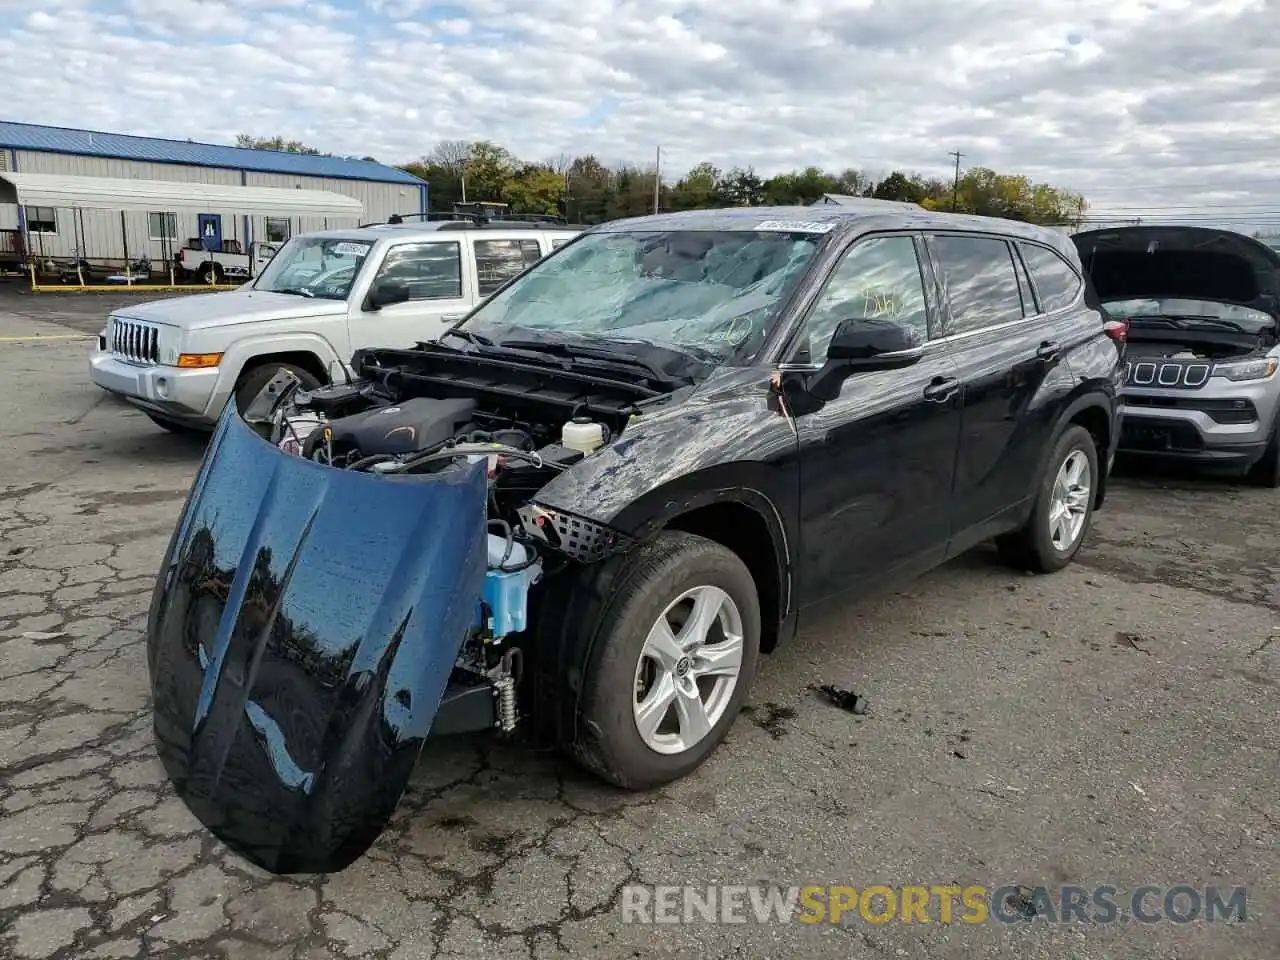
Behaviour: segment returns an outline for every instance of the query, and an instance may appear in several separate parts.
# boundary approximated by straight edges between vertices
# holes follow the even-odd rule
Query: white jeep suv
[[[290,239],[256,278],[234,291],[182,296],[123,307],[111,313],[88,363],[92,382],[143,410],[158,425],[174,431],[210,431],[233,396],[243,406],[284,366],[310,387],[345,379],[349,358],[360,347],[404,348],[435,339],[498,288],[584,229],[552,222],[451,220],[421,223],[390,223],[304,234]]]

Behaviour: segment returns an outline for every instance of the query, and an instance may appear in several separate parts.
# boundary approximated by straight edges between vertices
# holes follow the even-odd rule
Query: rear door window
[[[1048,248],[1026,243],[1018,243],[1020,253],[1030,273],[1043,312],[1052,312],[1070,306],[1082,291],[1083,281],[1070,264],[1061,256]]]
[[[942,335],[953,336],[1023,319],[1023,303],[1011,248],[1005,240],[995,237],[932,235],[929,242],[950,306],[950,319]]]
[[[481,297],[487,296],[541,258],[542,250],[538,240],[533,238],[515,239],[474,239],[473,245],[478,283],[478,292]]]

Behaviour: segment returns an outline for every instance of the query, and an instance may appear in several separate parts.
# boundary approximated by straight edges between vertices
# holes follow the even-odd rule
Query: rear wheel
[[[1014,566],[1042,573],[1056,572],[1067,566],[1074,558],[1084,540],[1092,519],[1097,485],[1100,477],[1096,446],[1092,435],[1082,426],[1071,424],[1059,437],[1048,460],[1029,519],[1022,529],[997,539],[997,546],[1002,557]]]
[[[751,574],[738,556],[716,542],[681,532],[666,532],[636,551],[600,621],[596,641],[583,678],[579,733],[570,750],[582,765],[615,785],[636,790],[650,789],[685,776],[700,766],[721,742],[741,709],[757,665],[761,630],[759,597]]]
[[[215,262],[213,263],[205,262],[200,268],[198,276],[201,283],[208,284],[221,284],[224,280],[224,272],[221,266]]]

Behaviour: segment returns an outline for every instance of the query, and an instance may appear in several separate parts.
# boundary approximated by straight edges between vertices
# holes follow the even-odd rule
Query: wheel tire
[[[757,587],[748,569],[736,554],[714,541],[682,532],[664,532],[635,552],[620,575],[614,592],[598,619],[595,640],[582,680],[579,725],[569,752],[583,766],[612,784],[631,790],[651,789],[686,776],[702,764],[723,740],[747,696],[759,655],[761,616]],[[677,597],[698,586],[714,586],[724,591],[736,606],[742,622],[742,658],[736,684],[720,717],[697,743],[678,753],[661,753],[649,746],[639,732],[633,711],[638,669],[649,631]]]
[[[321,383],[313,374],[296,364],[265,361],[251,366],[245,369],[238,380],[235,388],[234,397],[238,409],[242,414],[271,379],[276,376],[279,370],[286,369],[295,375],[302,382],[302,389],[309,390],[319,387]]]
[[[159,415],[147,413],[152,422],[166,430],[177,435],[191,438],[208,437],[210,431],[169,419]]]
[[[1016,532],[997,538],[997,547],[1003,559],[1015,567],[1040,573],[1051,573],[1061,570],[1070,564],[1086,538],[1092,523],[1097,483],[1100,479],[1096,446],[1092,435],[1082,426],[1071,424],[1060,435],[1046,464],[1031,514],[1025,526]],[[1054,493],[1059,474],[1067,460],[1078,452],[1087,458],[1089,474],[1083,526],[1072,543],[1064,550],[1060,550],[1053,541],[1050,526],[1050,511],[1054,504]]]
[[[206,284],[221,284],[224,278],[223,271],[220,265],[216,263],[206,263],[201,266],[199,271],[198,278],[201,283]]]
[[[1245,478],[1252,484],[1268,488],[1280,488],[1280,417],[1273,425],[1268,446],[1260,459],[1249,470]]]

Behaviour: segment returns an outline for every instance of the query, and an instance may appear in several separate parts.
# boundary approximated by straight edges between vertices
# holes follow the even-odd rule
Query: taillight
[[[1127,338],[1127,333],[1129,324],[1127,320],[1109,320],[1104,325],[1104,332],[1112,339],[1120,343],[1126,342]]]

